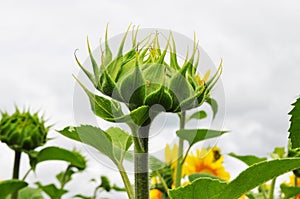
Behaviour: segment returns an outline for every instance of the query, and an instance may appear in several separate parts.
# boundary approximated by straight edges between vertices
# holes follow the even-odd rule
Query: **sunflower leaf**
[[[121,163],[126,152],[132,144],[132,140],[130,135],[121,129],[116,127],[112,127],[105,131],[99,128],[88,125],[83,125],[79,127],[68,127],[58,132],[65,136],[69,138],[86,144],[96,149],[105,155],[109,158],[116,164]]]
[[[218,105],[216,100],[212,98],[208,98],[206,101],[210,106],[213,112],[213,117],[214,119],[218,111]]]
[[[285,184],[281,184],[280,187],[281,191],[284,195],[284,199],[288,199],[294,196],[298,196],[296,195],[300,194],[300,187],[289,186]]]
[[[197,119],[198,120],[203,119],[207,117],[207,113],[205,111],[201,110],[199,111],[197,111],[192,114],[192,115],[188,117],[187,121],[189,121],[193,119]]]
[[[268,158],[262,158],[251,155],[237,155],[234,153],[230,153],[227,155],[231,155],[230,156],[235,158],[243,162],[249,166],[254,165],[252,164],[258,163],[264,161],[268,160],[266,159]]]
[[[229,131],[224,131],[205,129],[182,129],[184,130],[179,130],[176,132],[177,136],[178,136],[183,139],[188,141],[190,146],[194,145],[196,143],[207,139],[214,138],[218,137]]]
[[[115,162],[113,151],[113,147],[111,138],[102,129],[88,125],[83,125],[79,127],[67,127],[62,130],[58,131],[61,134],[69,138],[86,144],[95,148],[96,149],[100,152],[107,156],[114,162]]]
[[[200,199],[198,198],[205,199],[211,199],[215,197],[221,191],[225,188],[227,184],[226,182],[215,179],[204,177],[203,178],[199,178],[191,183],[191,184],[175,189],[170,190],[169,193],[172,199],[186,199],[184,198],[193,199]]]
[[[6,199],[7,196],[27,186],[28,184],[26,182],[18,180],[8,180],[0,182],[0,191],[1,189],[0,199]]]
[[[30,164],[33,169],[35,169],[38,163],[51,160],[59,160],[68,162],[75,167],[81,170],[85,169],[86,167],[86,161],[85,159],[80,153],[57,147],[52,146],[54,147],[49,147],[45,148],[38,152],[37,153],[29,154],[30,158]]]
[[[33,188],[27,187],[25,188],[20,191],[19,190],[18,198],[21,199],[44,199],[43,194],[42,196],[42,191],[40,189],[36,188]]]
[[[292,149],[300,147],[300,111],[300,96],[296,101],[296,102],[292,104],[294,107],[289,113],[290,116],[291,114],[290,124],[289,133],[290,131],[289,137],[291,141]]]
[[[217,199],[236,199],[263,183],[264,183],[278,176],[298,168],[300,167],[300,158],[285,158],[283,159],[279,159],[268,161],[264,161],[253,165],[239,174],[239,176],[237,177],[228,184],[223,191],[220,192]]]

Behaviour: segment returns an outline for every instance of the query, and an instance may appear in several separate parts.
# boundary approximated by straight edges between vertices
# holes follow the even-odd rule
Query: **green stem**
[[[61,186],[60,190],[63,190],[65,185],[66,185],[66,179],[68,172],[72,167],[72,165],[68,165],[68,166],[65,171],[62,178],[61,182]]]
[[[130,181],[126,172],[125,169],[121,163],[119,164],[118,165],[118,169],[122,178],[124,184],[126,189],[126,191],[128,195],[129,199],[134,199],[134,195],[132,187]]]
[[[264,199],[268,199],[267,193],[265,188],[264,185],[266,184],[261,184],[263,185],[260,185],[261,192],[263,196]]]
[[[168,191],[169,189],[163,177],[161,176],[160,172],[157,171],[156,173],[159,178],[159,179],[163,186],[165,190],[169,197],[169,192]]]
[[[274,191],[276,180],[276,178],[274,178],[271,183],[269,194],[269,195],[268,199],[274,199]]]
[[[182,167],[182,160],[181,162],[183,155],[183,141],[185,141],[181,138],[179,138],[178,156],[177,162],[176,173],[175,183],[175,187],[179,187],[181,184]],[[183,129],[184,129],[185,123],[185,119],[186,115],[185,111],[183,111],[181,112],[180,121],[180,130]]]
[[[181,162],[182,166],[185,161],[191,148],[191,146],[189,146],[185,153],[185,154]]]
[[[144,153],[140,153],[138,146],[135,145],[134,163],[135,173],[135,199],[149,199],[149,184],[148,163],[148,146],[149,132],[150,124],[146,125],[148,126],[141,126],[138,130],[138,134],[141,145],[143,148]]]
[[[96,199],[97,198],[97,194],[98,190],[102,188],[100,184],[99,186],[98,186],[94,189],[94,193],[93,194],[92,199]]]
[[[20,167],[21,153],[20,151],[15,151],[15,157],[14,161],[13,174],[12,178],[15,179],[19,179],[19,171]],[[17,191],[13,193],[11,199],[17,199],[18,197],[18,193]]]
[[[28,177],[29,173],[33,170],[30,168],[25,174],[23,178],[22,179],[24,182],[27,177]]]

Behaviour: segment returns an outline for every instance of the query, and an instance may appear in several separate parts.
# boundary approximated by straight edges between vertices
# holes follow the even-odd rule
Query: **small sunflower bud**
[[[39,118],[38,113],[33,114],[33,115],[28,112],[20,112],[17,108],[14,114],[10,115],[7,113],[2,113],[2,117],[0,121],[0,140],[8,145],[12,149],[18,151],[28,151],[32,150],[41,145],[45,144],[48,131],[50,127],[45,127],[45,122],[43,118]]]

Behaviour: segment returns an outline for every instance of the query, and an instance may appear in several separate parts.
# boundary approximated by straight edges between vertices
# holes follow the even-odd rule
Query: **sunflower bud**
[[[167,39],[159,34],[150,34],[140,41],[137,41],[138,30],[132,30],[132,48],[123,54],[123,49],[130,27],[129,27],[122,40],[116,57],[113,56],[108,43],[107,34],[107,28],[105,38],[105,48],[101,48],[101,58],[94,59],[88,40],[87,43],[89,55],[93,68],[93,73],[84,68],[75,55],[77,63],[93,84],[95,88],[105,95],[117,101],[125,103],[130,111],[137,109],[142,106],[150,107],[158,104],[166,112],[178,112],[191,109],[200,106],[209,96],[209,92],[215,84],[220,76],[222,68],[221,64],[215,74],[209,79],[210,70],[208,71],[202,80],[196,70],[201,56],[195,39],[194,46],[191,55],[186,57],[183,64],[180,65],[177,59],[175,40],[171,31]],[[160,48],[160,38],[166,41],[164,48]],[[95,60],[101,60],[100,65]]]
[[[7,113],[2,113],[2,117],[0,121],[0,140],[8,145],[12,149],[18,151],[28,151],[32,150],[41,145],[45,144],[48,130],[49,130],[49,127],[45,127],[45,121],[39,118],[38,113],[33,114],[33,115],[28,112],[20,112],[17,108],[14,114],[10,115]]]

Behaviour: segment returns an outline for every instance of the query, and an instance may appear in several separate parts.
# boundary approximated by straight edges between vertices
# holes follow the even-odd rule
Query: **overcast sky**
[[[73,98],[75,81],[71,76],[79,71],[73,55],[74,49],[79,49],[78,57],[83,61],[87,57],[85,39],[88,34],[92,46],[96,47],[105,30],[105,25],[109,22],[111,35],[116,35],[123,32],[130,23],[141,25],[141,28],[158,28],[169,29],[192,38],[194,30],[198,37],[200,45],[217,65],[222,57],[224,67],[221,81],[224,87],[225,99],[225,118],[223,128],[231,130],[230,134],[225,135],[217,142],[223,153],[233,152],[241,154],[256,154],[262,156],[267,156],[275,146],[286,146],[288,133],[289,121],[288,113],[291,108],[291,104],[299,94],[300,55],[300,4],[297,0],[283,1],[272,0],[264,1],[245,1],[241,0],[209,1],[140,1],[136,0],[126,1],[121,0],[93,1],[73,0],[57,1],[30,1],[0,0],[0,60],[1,64],[0,81],[0,109],[12,112],[15,105],[22,107],[30,107],[34,110],[42,110],[51,123],[55,123],[54,127],[50,135],[58,138],[48,144],[72,148],[75,144],[55,133],[54,129],[60,129],[67,125],[74,124]],[[84,179],[97,175],[111,173],[116,176],[113,181],[118,183],[120,179],[115,171],[104,166],[95,161],[81,145],[75,145],[87,155],[90,161],[89,168]],[[0,179],[9,179],[13,158],[12,153],[4,144],[0,144]],[[65,165],[60,163],[48,163],[41,166],[37,173],[39,178],[43,178],[46,183],[53,180],[49,175],[58,167],[63,169]],[[78,181],[69,186],[73,191],[79,185],[83,193],[91,193],[91,188],[80,185]],[[233,166],[237,163],[228,162],[225,164]],[[21,168],[25,172],[27,168]]]

